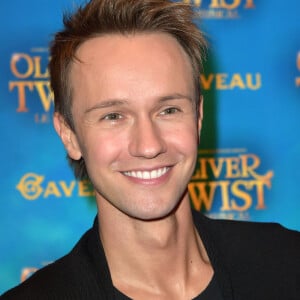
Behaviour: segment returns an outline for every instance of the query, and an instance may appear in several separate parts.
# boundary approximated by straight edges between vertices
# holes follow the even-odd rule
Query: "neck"
[[[170,215],[163,219],[152,221],[143,221],[132,218],[114,208],[106,201],[100,201],[99,210],[99,214],[100,234],[106,256],[114,285],[120,290],[127,294],[138,292],[137,285],[142,291],[149,289],[160,294],[162,290],[166,290],[177,285],[181,292],[186,291],[193,281],[200,276],[204,277],[203,288],[204,288],[212,275],[212,271],[203,245],[194,227],[191,212],[188,196],[186,196],[176,210]],[[197,282],[197,289],[202,283]],[[198,294],[190,288],[192,293]]]

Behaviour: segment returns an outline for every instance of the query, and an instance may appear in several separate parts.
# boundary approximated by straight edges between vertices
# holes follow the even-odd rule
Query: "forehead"
[[[112,34],[106,34],[89,39],[80,45],[76,52],[76,56],[82,59],[89,60],[102,55],[106,57],[114,56],[115,58],[124,56],[129,59],[130,53],[136,52],[134,58],[137,59],[144,56],[149,56],[149,54],[156,54],[157,51],[160,52],[162,57],[166,55],[175,57],[184,56],[189,61],[188,57],[183,49],[175,38],[169,34],[157,32],[148,32],[143,33],[134,33],[126,35],[114,33]],[[139,57],[135,56],[137,52],[139,52]]]
[[[125,35],[117,34],[109,34],[93,38],[86,41],[77,49],[76,56],[78,59],[72,64],[70,76],[72,89],[76,94],[85,92],[92,93],[96,90],[105,93],[107,91],[112,92],[112,88],[120,90],[124,92],[125,89],[135,92],[140,88],[140,93],[144,89],[150,90],[147,83],[164,85],[166,89],[170,86],[184,89],[188,89],[192,88],[192,67],[188,56],[175,38],[168,34],[164,33],[140,33],[136,34]]]

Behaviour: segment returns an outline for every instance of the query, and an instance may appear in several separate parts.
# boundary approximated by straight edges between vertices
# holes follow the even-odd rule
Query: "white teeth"
[[[127,176],[128,176],[141,179],[146,179],[144,180],[151,179],[155,179],[160,177],[165,174],[168,170],[169,168],[166,167],[155,170],[149,171],[128,171],[123,173]]]

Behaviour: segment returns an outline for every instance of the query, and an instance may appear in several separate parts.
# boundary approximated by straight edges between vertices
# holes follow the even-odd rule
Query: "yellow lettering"
[[[201,74],[200,77],[200,81],[202,86],[204,90],[209,90],[211,88],[212,82],[214,78],[214,74],[209,74],[207,78],[206,78],[204,74]]]
[[[273,171],[269,171],[268,173],[264,175],[260,175],[254,171],[259,167],[260,163],[260,158],[255,155],[251,154],[247,155],[241,155],[242,175],[245,179],[246,178],[251,176],[256,179],[261,180],[265,179],[268,180],[273,177]]]
[[[68,187],[66,183],[67,182],[61,181],[60,180],[59,184],[63,191],[65,196],[67,197],[71,197],[75,186],[75,181],[72,181]]]
[[[253,0],[246,0],[245,8],[249,9],[250,8],[254,8],[255,7],[254,2]]]
[[[245,84],[243,82],[240,74],[234,74],[232,77],[230,84],[230,88],[233,89],[236,87],[239,87],[241,89],[245,89]]]
[[[208,179],[207,169],[206,166],[206,159],[204,158],[200,158],[199,160],[200,164],[199,165],[199,169],[197,173],[199,179]]]
[[[241,5],[241,0],[233,0],[229,1],[223,0],[211,0],[210,3],[209,8],[214,9],[222,9],[220,8],[231,10],[236,8]],[[202,6],[202,0],[182,0],[183,3],[191,4],[195,6],[200,7]],[[244,7],[247,9],[256,7],[255,6],[254,3],[254,0],[246,0]],[[227,3],[230,2],[232,3]]]
[[[44,198],[46,198],[50,196],[51,195],[58,197],[61,197],[62,196],[55,182],[51,181],[50,181],[47,186],[44,193]]]
[[[239,6],[241,1],[242,0],[232,0],[232,3],[230,4],[226,2],[228,1],[222,0],[212,0],[210,6],[210,8],[218,8],[233,9]]]
[[[219,178],[221,175],[224,166],[225,158],[216,158],[218,159],[211,157],[213,158],[200,158],[199,161],[199,168],[196,170],[192,179],[195,180],[200,179],[204,180],[209,178],[210,177],[208,171],[208,167],[211,172],[212,172],[212,176],[215,178]]]
[[[10,67],[12,72],[17,78],[21,78],[22,79],[30,77],[33,74],[34,70],[34,64],[30,56],[24,53],[18,53],[13,55],[11,60],[10,63]],[[22,72],[18,69],[17,64],[23,59],[26,64],[26,66],[25,71]]]
[[[25,89],[27,88],[31,91],[33,90],[34,86],[34,82],[28,81],[13,81],[9,82],[9,90],[12,91],[15,87],[17,88],[19,103],[19,105],[17,109],[17,112],[27,112],[28,110],[28,108],[26,106],[26,94]]]
[[[35,86],[42,103],[44,109],[47,113],[50,109],[51,103],[55,102],[54,101],[54,96],[50,88],[50,82],[48,81],[37,81],[33,83]]]
[[[222,202],[221,211],[227,211],[231,210],[230,204],[229,193],[229,188],[230,182],[228,181],[219,181],[219,184],[221,188],[221,194]]]
[[[228,89],[228,86],[226,84],[226,80],[228,76],[228,75],[224,73],[219,73],[221,74],[216,74],[216,78],[215,76],[216,82],[216,88],[222,90]]]
[[[192,4],[199,7],[200,5],[201,7],[202,0],[183,0],[183,2],[188,4]]]
[[[255,75],[256,82],[254,84],[253,79],[253,75],[252,75],[248,73],[246,75],[246,80],[247,86],[249,89],[256,90],[260,88],[261,88],[262,85],[261,74],[257,73]]]
[[[239,166],[240,159],[237,157],[228,157],[230,158],[226,158],[226,178],[237,178],[241,176]]]
[[[259,174],[259,168],[261,164],[261,160],[257,155],[251,154],[241,154],[236,156],[214,157],[204,157],[198,158],[198,167],[192,179],[204,181],[192,181],[188,187],[192,205],[195,209],[199,210],[210,211],[213,206],[214,200],[220,198],[221,202],[219,210],[225,213],[232,211],[243,212],[255,205],[256,210],[265,209],[265,200],[264,198],[265,188],[271,188],[271,180],[274,171],[270,170],[263,174]],[[219,179],[212,181],[207,181],[211,178]],[[226,180],[220,180],[223,176]]]
[[[217,158],[219,159],[212,158],[208,158],[207,161],[211,168],[213,175],[215,178],[219,178],[220,177],[224,162],[224,158]]]
[[[34,76],[36,78],[47,78],[49,77],[49,73],[47,67],[44,73],[41,73],[41,57],[39,56],[35,57],[34,58],[35,71]]]
[[[219,8],[220,4],[219,5],[219,0],[211,0],[211,4],[208,6],[211,8]]]
[[[244,204],[242,205],[238,205],[236,201],[237,200],[232,199],[231,201],[232,207],[233,210],[240,211],[244,211],[250,208],[252,203],[252,199],[250,195],[246,192],[240,189],[240,186],[242,186],[246,188],[248,191],[251,187],[251,182],[242,180],[237,180],[232,183],[232,185],[231,190],[233,195],[244,201]]]
[[[85,197],[89,197],[94,195],[94,191],[92,185],[89,180],[83,180],[78,182],[79,192],[79,196]]]
[[[269,180],[263,180],[261,181],[256,181],[257,195],[257,204],[256,209],[258,210],[265,209],[266,207],[264,201],[264,186],[268,187],[269,189],[271,186],[271,181]]]
[[[203,74],[200,75],[200,79],[201,85],[204,90],[208,90],[212,88],[214,82],[215,80],[215,85],[216,89],[223,90],[238,88],[241,89],[245,89],[247,88],[251,90],[256,90],[262,87],[262,80],[260,72],[255,74],[248,73],[244,75],[235,72],[232,76],[228,74],[224,73],[218,73],[216,74],[210,74],[206,76]]]
[[[211,210],[216,188],[218,184],[218,182],[208,182],[210,183],[202,182],[191,182],[188,186],[188,188],[192,203],[194,208],[199,211],[201,210],[202,206],[208,211]]]

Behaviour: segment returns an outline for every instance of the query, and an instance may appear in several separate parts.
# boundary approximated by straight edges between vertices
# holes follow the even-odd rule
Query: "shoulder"
[[[2,295],[1,299],[32,299],[72,299],[72,293],[83,285],[83,278],[87,277],[86,281],[91,278],[85,251],[86,245],[91,234],[89,230],[80,240],[70,253],[54,262],[39,270],[24,282]]]
[[[296,231],[290,230],[278,224],[272,223],[265,223],[209,219],[201,214],[194,212],[194,221],[196,226],[205,246],[215,271],[218,275],[219,281],[223,284],[227,278],[234,293],[238,299],[258,299],[263,295],[267,299],[297,299],[300,292],[300,233]]]
[[[242,299],[248,299],[246,295],[258,293],[275,296],[296,295],[300,292],[300,233],[296,231],[290,230],[278,224],[272,223],[265,223],[223,220],[213,220],[201,215],[196,214],[194,220],[200,234],[207,249],[210,259],[215,265],[224,269],[229,276],[234,290],[241,295],[243,295]],[[254,293],[253,286],[257,287]],[[295,299],[294,296],[288,299]]]
[[[226,246],[230,247],[231,252],[235,248],[240,251],[244,249],[245,253],[250,252],[254,249],[258,250],[261,249],[272,249],[271,253],[287,251],[296,255],[299,256],[300,246],[300,232],[288,229],[277,223],[271,223],[251,222],[231,220],[218,220],[210,219],[200,214],[195,213],[194,218],[196,227],[201,231],[206,231],[204,232],[214,239],[214,242],[226,248]]]
[[[34,273],[31,277],[19,285],[5,293],[1,298],[6,299],[47,299],[51,299],[51,293],[59,293],[63,288],[64,281],[61,279],[66,278],[70,284],[74,280],[71,269],[72,269],[72,264],[69,263],[69,254],[53,263],[50,264]],[[52,297],[53,299],[56,297]]]
[[[300,234],[298,231],[290,230],[277,223],[267,223],[253,222],[239,221],[222,220],[218,221],[212,221],[213,232],[223,245],[227,245],[234,244],[239,251],[245,251],[244,253],[252,252],[253,250],[258,251],[269,251],[268,254],[270,255],[278,253],[278,254],[289,253],[290,256],[299,256],[300,246]]]
[[[300,266],[300,234],[298,231],[290,230],[276,223],[264,223],[237,221],[216,221],[214,235],[217,240],[216,242],[228,259],[231,264],[236,266],[239,265],[248,264],[248,270],[255,266],[257,270],[261,270],[262,273],[269,270],[279,274],[299,274]]]

